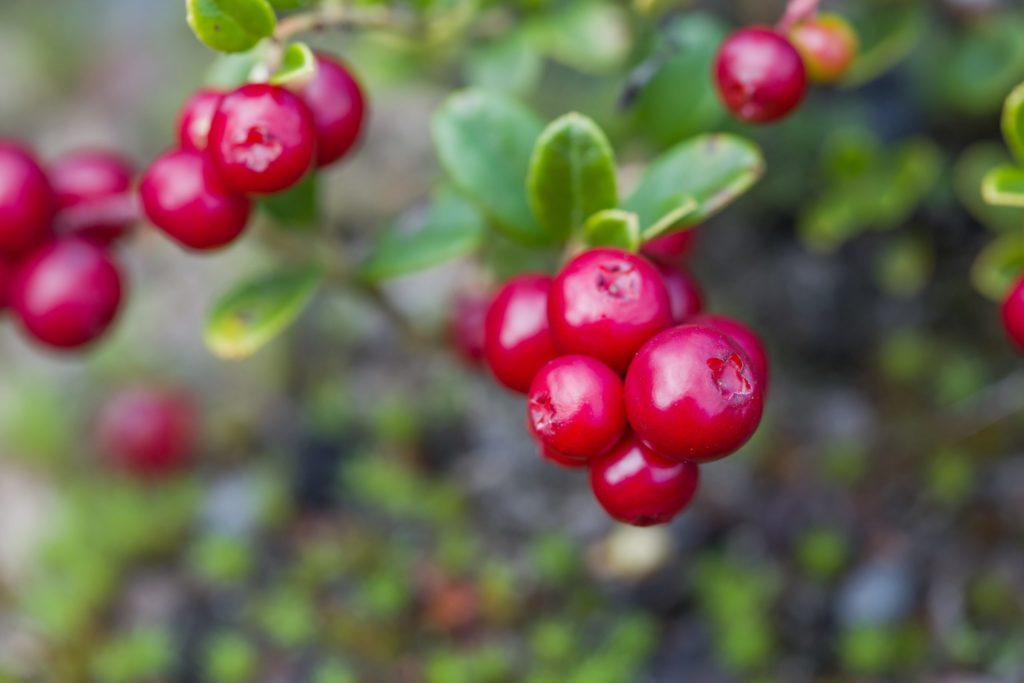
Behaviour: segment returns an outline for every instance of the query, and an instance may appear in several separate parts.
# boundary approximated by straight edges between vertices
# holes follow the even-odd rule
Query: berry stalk
[[[789,0],[785,13],[782,18],[778,23],[776,27],[779,32],[784,34],[788,32],[791,27],[816,16],[819,10],[820,0]]]

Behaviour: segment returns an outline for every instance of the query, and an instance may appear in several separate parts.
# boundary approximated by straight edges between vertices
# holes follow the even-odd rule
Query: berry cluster
[[[365,116],[365,101],[358,83],[338,60],[318,52],[313,79],[295,91],[265,83],[250,83],[228,93],[200,89],[186,104],[179,119],[178,148],[166,152],[152,163],[141,180],[139,191],[144,213],[155,226],[186,248],[200,251],[217,249],[233,242],[246,228],[251,210],[251,196],[277,194],[295,185],[314,168],[323,168],[343,158],[358,140]]]
[[[84,346],[104,333],[115,319],[123,296],[123,277],[108,248],[126,235],[134,222],[133,199],[130,192],[133,172],[130,164],[113,153],[96,150],[75,151],[57,159],[45,170],[32,152],[15,141],[0,141],[0,309],[9,308],[22,329],[37,342],[59,350]]]
[[[668,522],[691,502],[699,479],[698,464],[714,461],[733,453],[751,437],[760,422],[767,381],[767,359],[758,336],[739,323],[721,316],[701,314],[702,298],[692,278],[682,270],[620,249],[598,248],[581,253],[567,263],[556,277],[532,273],[511,279],[497,292],[485,316],[484,358],[498,381],[513,391],[528,394],[527,421],[544,457],[566,467],[590,467],[592,491],[605,510],[617,520],[641,526]]]
[[[756,26],[743,28],[730,35],[721,46],[714,65],[714,77],[721,100],[735,117],[747,123],[770,123],[783,118],[798,106],[806,94],[808,81],[819,83],[834,83],[845,75],[857,55],[858,43],[856,34],[847,21],[836,15],[823,14],[797,23],[786,34],[768,27]]]

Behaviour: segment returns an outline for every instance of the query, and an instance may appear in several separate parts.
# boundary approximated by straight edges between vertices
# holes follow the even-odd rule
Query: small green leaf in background
[[[257,670],[258,655],[254,646],[242,636],[226,631],[211,638],[206,642],[204,666],[205,678],[213,683],[245,683],[252,680]]]
[[[487,228],[484,218],[474,206],[453,191],[448,190],[438,193],[427,210],[411,220],[399,221],[383,230],[360,270],[361,277],[370,282],[377,282],[419,271],[462,256],[480,247],[483,243]]]
[[[631,48],[631,37],[628,14],[612,1],[576,0],[556,12],[548,14],[528,25],[528,31],[535,42],[546,55],[556,61],[584,73],[603,74],[621,65],[628,56]]]
[[[991,170],[985,177],[982,186],[982,193],[985,200],[991,204],[998,206],[1019,207],[1024,207],[1024,168],[1012,166],[1001,166]]]
[[[521,32],[513,32],[499,39],[490,40],[469,51],[464,64],[465,78],[473,87],[515,95],[525,95],[532,91],[540,79],[543,68],[543,59],[534,47]]]
[[[286,329],[307,307],[323,280],[323,272],[314,268],[303,268],[272,273],[245,282],[230,291],[215,305],[207,323],[204,338],[206,345],[217,356],[227,359],[242,359],[255,353]]]
[[[267,0],[186,0],[188,23],[200,41],[215,50],[230,53],[243,52],[252,48],[261,40],[271,36],[276,26],[276,18],[273,8]]]
[[[958,111],[984,117],[1001,109],[1006,94],[1024,77],[1024,42],[1020,38],[1024,30],[1024,20],[1019,13],[1005,12],[995,21],[978,21],[955,41],[954,48],[948,55],[943,55],[943,68],[933,72],[946,105]]]
[[[288,45],[283,52],[280,66],[270,79],[270,83],[294,90],[302,90],[314,78],[316,71],[316,58],[311,48],[303,42],[296,42]]]
[[[871,81],[887,72],[905,59],[913,50],[925,33],[925,29],[929,24],[923,6],[917,3],[871,2],[843,8],[848,13],[858,37],[859,51],[856,59],[841,83],[845,86],[857,86]]]
[[[902,237],[886,245],[880,254],[876,266],[876,276],[880,288],[888,294],[897,298],[911,298],[925,289],[933,276],[935,256],[931,242],[913,237]]]
[[[636,252],[640,245],[639,220],[635,213],[616,209],[610,209],[593,214],[586,224],[584,230],[584,242],[590,247],[616,247],[630,251]]]
[[[286,228],[309,229],[316,225],[320,217],[319,192],[319,175],[311,171],[296,184],[282,192],[260,198],[259,205],[267,214],[273,218],[278,227]]]
[[[526,183],[533,147],[543,128],[543,124],[537,116],[510,97],[479,90],[468,90],[453,95],[435,114],[432,127],[437,154],[441,164],[456,187],[480,208],[494,225],[511,238],[528,245],[544,245],[551,242],[551,236],[537,224],[530,208],[526,190]]]
[[[976,258],[971,271],[971,281],[978,292],[995,301],[1002,301],[1010,288],[1024,272],[1024,234],[1014,232],[1002,235],[985,247]]]
[[[686,212],[685,218],[670,227],[678,229],[698,224],[724,208],[749,189],[761,176],[764,170],[764,160],[758,147],[753,143],[737,135],[721,133],[698,136],[670,149],[653,162],[633,194],[625,203],[624,208],[638,214],[642,231],[646,234],[649,227],[662,224],[665,216],[677,212],[692,201],[697,203],[696,209]]]
[[[117,638],[105,644],[95,652],[92,663],[92,678],[100,683],[139,683],[143,681],[159,681],[165,678],[174,664],[175,654],[169,634],[162,630],[153,628],[137,629],[129,635]]]
[[[998,143],[987,141],[974,144],[964,149],[956,161],[953,179],[955,192],[960,201],[977,220],[994,232],[1004,232],[1024,229],[1024,208],[995,206],[985,201],[982,195],[982,184],[987,173],[998,166],[1010,163],[1011,159],[1004,146]]]
[[[581,227],[590,216],[599,211],[616,207],[618,203],[616,172],[614,153],[607,138],[599,126],[590,119],[577,113],[570,113],[551,123],[539,138],[534,150],[527,182],[530,204],[539,222],[548,232],[562,240]]]
[[[1024,165],[1024,82],[1013,90],[1005,101],[1002,119],[1002,130],[1008,146],[1020,165]]]

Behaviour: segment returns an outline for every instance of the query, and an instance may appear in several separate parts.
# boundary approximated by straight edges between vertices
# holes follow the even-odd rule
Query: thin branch
[[[787,33],[792,26],[812,18],[816,16],[819,10],[820,0],[789,0],[785,14],[776,26],[777,30],[782,33]]]

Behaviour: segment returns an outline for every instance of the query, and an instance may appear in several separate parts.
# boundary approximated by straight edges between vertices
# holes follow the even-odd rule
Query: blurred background
[[[626,179],[655,153],[699,132],[736,129],[762,144],[769,169],[755,190],[698,232],[688,263],[715,309],[747,319],[769,342],[773,376],[768,414],[756,438],[737,456],[706,468],[695,505],[667,528],[640,530],[614,525],[592,499],[584,476],[543,463],[523,426],[523,402],[457,358],[442,341],[451,301],[478,280],[489,254],[387,283],[385,294],[428,342],[412,342],[362,297],[324,293],[289,333],[244,362],[218,361],[201,342],[207,310],[228,285],[277,261],[267,218],[241,243],[216,256],[188,256],[146,227],[122,250],[131,296],[114,333],[87,354],[57,357],[32,347],[7,320],[0,328],[0,681],[190,682],[667,683],[906,681],[1017,683],[1024,680],[1024,363],[1003,337],[991,291],[993,244],[1020,244],[1024,210],[990,209],[977,190],[985,171],[1008,158],[998,127],[1003,97],[1024,78],[1024,8],[1015,0],[850,0],[825,4],[855,21],[863,52],[846,85],[815,90],[799,112],[780,126],[751,130],[726,120],[707,78],[714,50],[732,26],[776,21],[783,2],[458,1],[411,3],[439,13],[467,4],[474,26],[429,49],[392,37],[346,33],[312,39],[349,60],[371,95],[372,117],[359,153],[321,179],[322,222],[356,255],[394,218],[422,204],[440,176],[430,140],[430,115],[451,91],[468,83],[508,90],[549,118],[576,109],[598,120],[614,139]],[[113,148],[143,166],[172,142],[176,112],[216,59],[189,31],[178,0],[6,0],[0,6],[0,114],[3,135],[27,140],[45,160],[80,146]],[[202,435],[191,471],[159,486],[130,481],[106,469],[94,435],[98,410],[122,388],[143,383],[177,386],[201,409]]]

